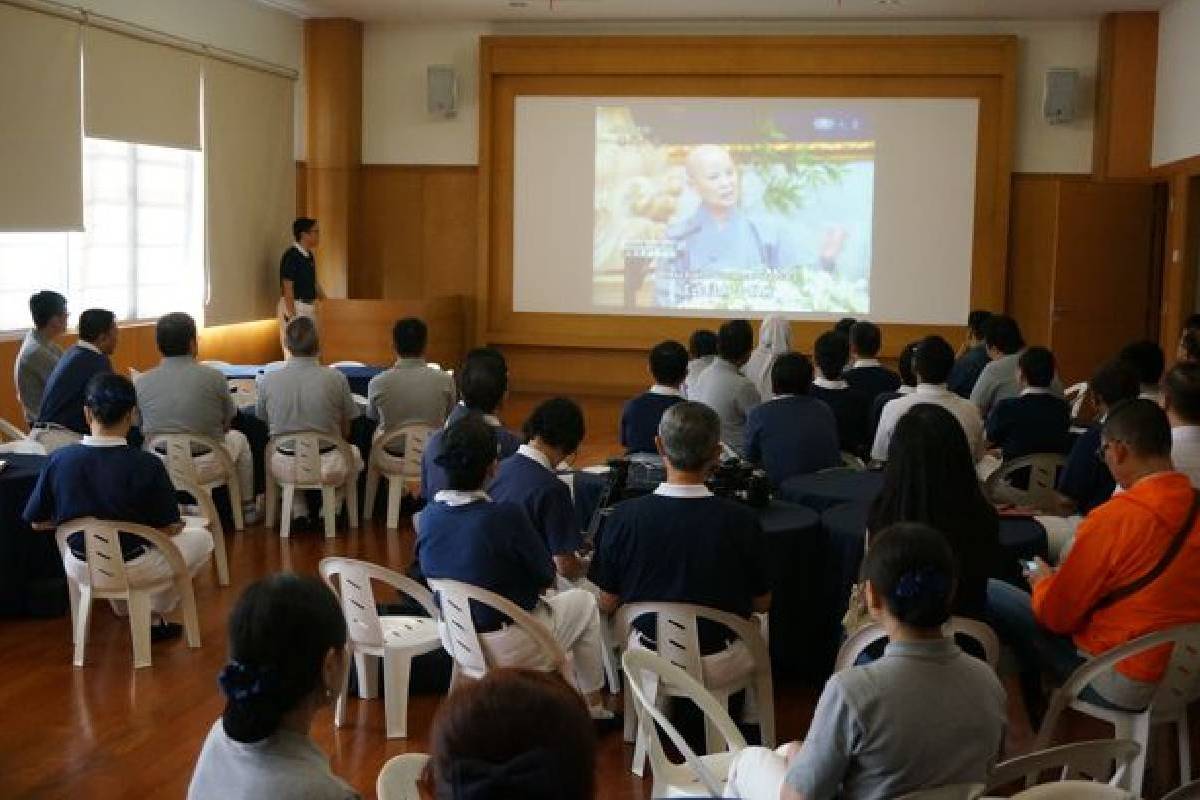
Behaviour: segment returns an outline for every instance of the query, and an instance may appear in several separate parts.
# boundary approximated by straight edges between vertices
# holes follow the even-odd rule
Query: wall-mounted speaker
[[[427,108],[430,115],[446,118],[451,118],[455,116],[457,111],[457,78],[453,65],[428,65],[427,70]]]
[[[1070,123],[1075,119],[1079,77],[1079,70],[1068,68],[1051,68],[1046,71],[1044,82],[1043,115],[1047,122],[1053,125]]]

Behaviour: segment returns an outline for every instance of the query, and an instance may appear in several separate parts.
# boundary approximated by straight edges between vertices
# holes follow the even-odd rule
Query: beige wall
[[[1098,51],[1098,21],[983,21],[975,22],[729,24],[629,24],[435,25],[368,24],[365,29],[363,63],[363,162],[370,164],[475,164],[477,160],[477,99],[476,95],[478,38],[484,34],[563,34],[712,33],[881,34],[922,35],[985,33],[1016,34],[1021,39],[1015,172],[1089,173],[1092,163],[1094,89]],[[1082,75],[1081,118],[1070,125],[1050,126],[1041,117],[1042,75],[1051,67],[1076,67]],[[425,112],[425,67],[435,63],[456,65],[460,77],[460,109],[452,120],[434,120]]]
[[[1162,10],[1160,20],[1154,133],[1152,162],[1155,166],[1200,155],[1200,102],[1196,84],[1200,71],[1200,0],[1175,0]]]

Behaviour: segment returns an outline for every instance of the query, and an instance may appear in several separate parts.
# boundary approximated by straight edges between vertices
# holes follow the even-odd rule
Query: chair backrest
[[[444,626],[443,642],[451,656],[462,671],[470,677],[481,677],[490,666],[480,642],[471,613],[471,603],[475,602],[489,607],[507,616],[533,640],[553,670],[561,670],[565,662],[565,654],[548,629],[531,614],[504,597],[480,587],[458,581],[429,578],[428,582],[435,595],[435,616]]]
[[[1200,800],[1200,781],[1196,781],[1184,785],[1163,796],[1160,800]]]
[[[92,586],[105,585],[105,590],[96,593],[103,595],[114,594],[119,595],[131,588],[144,588],[168,583],[164,580],[143,586],[139,584],[131,586],[128,579],[119,539],[119,532],[137,535],[147,540],[161,552],[175,576],[187,575],[187,567],[177,547],[171,542],[169,537],[156,529],[135,523],[86,517],[66,521],[57,527],[56,538],[60,551],[66,558],[68,549],[67,538],[76,533],[83,533],[86,558]]]
[[[294,459],[293,473],[295,483],[299,485],[318,485],[322,483],[321,455],[322,448],[335,447],[342,455],[349,475],[355,462],[349,444],[342,439],[319,431],[303,431],[279,435],[270,439],[266,447],[268,471],[271,464],[271,455],[289,448]]]
[[[1057,774],[1052,780],[1062,781],[1082,779],[1105,782],[1113,786],[1121,785],[1141,748],[1135,741],[1124,739],[1110,739],[1074,743],[1051,748],[1011,759],[996,766],[989,780],[988,790],[1024,781],[1027,787],[1037,782],[1043,773],[1052,771]]]
[[[405,478],[420,478],[422,459],[428,439],[436,429],[423,423],[409,423],[385,433],[372,445],[371,452],[373,461],[391,471],[398,472]],[[398,458],[387,451],[387,447],[403,442],[403,456]]]
[[[152,436],[147,444],[147,448],[156,453],[165,456],[165,463],[173,482],[178,487],[182,484],[202,485],[194,458],[197,455],[211,455],[220,463],[222,474],[231,480],[236,474],[232,460],[225,449],[209,436],[193,433],[164,433]]]
[[[1013,795],[1011,800],[1137,800],[1137,795],[1128,790],[1102,783],[1070,780],[1037,785]]]
[[[384,639],[377,607],[371,584],[372,580],[382,582],[417,601],[432,618],[436,614],[431,593],[415,581],[387,568],[361,560],[341,557],[327,557],[319,562],[319,571],[324,581],[339,598],[347,624],[349,637],[353,642],[370,647],[383,647]]]
[[[633,621],[646,614],[655,614],[657,651],[660,657],[689,674],[695,680],[702,683],[703,673],[698,634],[698,621],[703,619],[720,624],[734,633],[747,647],[757,667],[770,664],[769,650],[757,623],[734,614],[694,604],[641,602],[622,605],[614,615],[612,624],[616,641],[621,644],[628,638]]]
[[[856,471],[866,471],[866,465],[862,458],[846,451],[841,451],[840,456],[840,467]]]
[[[934,788],[921,790],[907,794],[897,800],[974,800],[982,796],[985,788],[984,784],[955,784]]]
[[[0,436],[10,441],[21,441],[27,438],[27,434],[12,423],[5,419],[0,418]]]
[[[1085,382],[1079,382],[1067,388],[1064,393],[1064,398],[1070,405],[1071,420],[1079,418],[1082,408],[1087,396],[1088,384]]]
[[[209,359],[199,362],[203,365],[215,368],[227,368],[232,366],[229,362]]]
[[[1009,503],[1025,507],[1051,509],[1056,501],[1055,490],[1059,470],[1066,464],[1064,455],[1052,453],[1040,453],[1021,457],[1005,462],[989,476],[985,484],[985,492],[996,503]],[[1021,471],[1028,471],[1028,485],[1026,489],[1019,489],[1010,482],[1010,477]]]
[[[417,783],[429,760],[429,755],[420,753],[410,753],[395,756],[387,761],[380,772],[376,784],[377,800],[419,800]]]
[[[946,635],[961,635],[978,643],[984,652],[984,660],[994,669],[998,668],[1000,655],[1000,644],[997,635],[986,623],[968,618],[955,616],[950,619],[943,629]],[[839,649],[835,662],[834,672],[854,666],[861,654],[872,645],[888,636],[883,626],[877,623],[872,623],[859,629],[849,636]]]
[[[687,697],[699,708],[725,740],[729,752],[735,754],[746,747],[746,741],[722,704],[715,699],[701,683],[682,669],[651,651],[630,648],[622,656],[622,667],[626,677],[625,686],[632,693],[639,722],[647,740],[651,766],[658,782],[660,776],[675,767],[666,755],[656,727],[665,733],[692,773],[705,787],[712,797],[723,797],[723,780],[712,773],[656,704],[648,699],[643,684],[645,673],[651,673],[661,686],[667,687],[673,695]]]

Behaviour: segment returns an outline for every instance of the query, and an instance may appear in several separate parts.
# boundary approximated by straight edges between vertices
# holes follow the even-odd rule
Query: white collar
[[[95,353],[103,355],[103,353],[93,344],[89,342],[85,341],[81,339],[76,342],[77,346],[83,349],[89,350]]]
[[[80,441],[81,444],[92,447],[111,447],[126,446],[128,443],[125,438],[113,436],[94,436],[89,434],[84,436]]]
[[[1020,392],[1021,396],[1032,395],[1047,395],[1051,394],[1051,390],[1046,387],[1027,387]]]
[[[796,397],[797,395],[793,393],[786,393],[782,394],[778,394],[773,396],[772,400],[777,400]]]
[[[831,380],[821,376],[816,376],[813,381],[813,385],[823,389],[836,390],[842,390],[848,388],[848,383],[844,380]]]
[[[1200,442],[1200,425],[1183,425],[1172,428],[1172,438],[1173,442]]]
[[[861,358],[854,361],[850,368],[853,369],[868,367],[881,367],[882,365],[878,359],[872,358]]]
[[[665,396],[682,397],[682,394],[678,388],[657,384],[650,386],[649,393],[652,394]]]
[[[491,502],[491,499],[487,493],[482,490],[469,491],[455,490],[447,490],[439,490],[435,495],[434,501],[452,507],[456,507],[470,504],[476,502]]]
[[[712,497],[712,492],[704,484],[671,484],[664,482],[658,485],[654,491],[655,495],[675,498],[694,499]]]
[[[1140,389],[1139,398],[1137,399],[1148,399],[1161,404],[1162,396],[1162,391],[1156,386],[1147,384],[1143,384]]]
[[[915,390],[915,394],[919,395],[938,396],[944,396],[950,394],[947,388],[946,384],[937,384],[919,383]]]
[[[530,444],[521,444],[517,449],[516,454],[523,456],[537,463],[549,471],[553,472],[554,468],[546,456],[539,450]]]
[[[909,395],[915,393],[916,387],[903,384],[898,388],[897,393],[902,396]]]
[[[310,258],[311,256],[309,252],[298,242],[294,242],[293,247],[297,250],[306,258]]]

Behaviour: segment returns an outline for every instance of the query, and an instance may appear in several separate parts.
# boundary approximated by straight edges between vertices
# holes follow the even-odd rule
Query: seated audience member
[[[417,786],[422,800],[590,800],[596,796],[596,735],[583,702],[559,674],[513,669],[494,669],[477,682],[461,682],[438,707],[430,735],[430,758]]]
[[[848,338],[853,327],[856,323],[857,319],[850,317],[845,317],[840,319],[839,319],[831,330],[836,332]]]
[[[142,430],[148,442],[156,434],[191,433],[207,436],[224,446],[238,474],[225,477],[238,481],[247,521],[252,524],[257,516],[255,501],[252,453],[245,434],[229,428],[237,410],[224,375],[215,369],[197,362],[197,330],[194,320],[186,313],[176,312],[161,317],[156,324],[156,344],[162,356],[159,366],[140,375],[135,382]],[[214,455],[208,454],[197,457],[197,466],[202,477],[219,474],[219,466]]]
[[[446,428],[474,412],[495,429],[499,445],[499,459],[504,460],[515,453],[524,440],[521,436],[505,428],[496,414],[507,395],[508,386],[507,367],[502,354],[492,348],[478,348],[468,353],[458,372],[459,389],[462,399],[446,420]],[[429,436],[422,459],[422,494],[427,500],[446,487],[445,473],[437,463],[444,429]]]
[[[1020,396],[999,401],[994,407],[987,421],[986,430],[988,442],[1001,448],[1004,462],[1034,454],[1066,454],[1070,446],[1070,408],[1065,400],[1052,394],[1049,388],[1055,372],[1055,359],[1050,350],[1042,347],[1029,347],[1020,355],[1018,370],[1018,383],[1021,389]]]
[[[871,452],[872,459],[882,461],[888,458],[890,440],[899,419],[913,407],[923,404],[931,404],[943,407],[956,417],[966,436],[971,455],[977,462],[984,452],[983,424],[978,410],[972,403],[949,391],[944,384],[954,361],[953,349],[944,338],[934,335],[921,340],[914,351],[913,362],[918,381],[915,391],[888,403],[883,409]]]
[[[1142,340],[1128,344],[1120,351],[1118,358],[1130,364],[1138,375],[1140,387],[1139,397],[1152,400],[1161,404],[1162,400],[1162,393],[1160,385],[1165,367],[1165,357],[1161,348],[1155,341]]]
[[[691,401],[670,408],[660,423],[659,443],[668,477],[652,494],[618,504],[599,534],[588,577],[600,591],[600,609],[609,614],[623,604],[642,602],[683,602],[709,607],[749,618],[753,612],[769,610],[770,590],[767,581],[765,539],[758,517],[751,509],[734,501],[713,496],[703,483],[720,459],[719,422],[711,408]],[[722,685],[748,673],[754,666],[750,654],[741,640],[729,645],[729,635],[720,625],[700,621],[699,641],[707,684]],[[630,644],[655,649],[656,625],[646,616],[636,621]]]
[[[63,349],[55,342],[66,330],[69,317],[66,298],[54,291],[42,291],[30,296],[29,305],[34,327],[24,337],[14,365],[14,381],[27,425],[31,426],[36,423],[47,381],[63,354]]]
[[[988,664],[966,654],[941,630],[950,615],[956,577],[952,555],[941,535],[923,524],[907,523],[886,528],[875,538],[863,564],[867,605],[872,617],[886,629],[889,641],[881,659],[835,673],[825,685],[805,740],[780,749],[790,756],[759,747],[746,748],[734,758],[729,785],[745,800],[859,800],[900,797],[919,790],[963,783],[985,783],[1001,752],[1007,719],[1006,693]]]
[[[985,419],[990,413],[992,408],[1001,400],[1017,396],[1020,391],[1017,379],[1018,362],[1025,345],[1018,326],[1013,318],[1002,315],[992,315],[985,328],[985,340],[990,361],[983,369],[972,391],[970,398]],[[1050,383],[1051,393],[1061,397],[1064,391],[1056,376]]]
[[[882,345],[882,335],[878,326],[868,321],[858,321],[851,330],[849,342],[851,356],[853,360],[842,376],[849,386],[867,396],[872,404],[879,395],[896,391],[902,383],[898,374],[883,366],[877,357]]]
[[[748,321],[739,319],[724,323],[718,331],[718,358],[697,380],[688,399],[706,404],[716,412],[721,422],[721,441],[741,455],[745,449],[745,423],[748,412],[762,400],[752,380],[744,375],[742,369],[747,362],[753,346],[753,330]]]
[[[319,363],[320,342],[314,319],[298,315],[288,323],[285,333],[285,349],[288,357],[283,367],[262,376],[259,381],[256,414],[268,427],[271,437],[303,432],[319,432],[335,439],[347,440],[352,422],[360,413],[351,393],[346,375],[335,369]],[[364,466],[357,446],[350,445],[354,464],[346,464],[341,450],[333,449],[321,454],[322,477],[336,484],[344,479],[348,470],[358,473]],[[269,467],[275,475],[288,475],[295,467],[295,455],[280,451],[269,454]],[[294,505],[295,514],[303,516],[309,513],[303,493],[298,493]]]
[[[1137,375],[1127,363],[1115,360],[1100,367],[1089,381],[1088,390],[1097,411],[1097,421],[1077,437],[1068,454],[1067,462],[1059,476],[1057,490],[1060,496],[1060,510],[1063,514],[1076,513],[1085,515],[1111,497],[1115,483],[1100,452],[1101,438],[1101,427],[1108,414],[1121,403],[1135,399],[1139,390]]]
[[[812,396],[828,404],[835,416],[840,449],[857,456],[864,455],[866,448],[866,429],[869,422],[870,400],[865,394],[851,387],[842,375],[849,359],[849,345],[845,336],[835,331],[830,331],[819,335],[814,344],[814,356],[817,372],[811,392]]]
[[[904,347],[898,358],[898,366],[901,385],[893,392],[888,392],[878,395],[875,399],[871,408],[867,441],[873,443],[876,434],[883,409],[889,401],[914,393],[917,385],[917,379],[913,366],[913,358],[918,342],[911,342]]]
[[[656,345],[649,353],[649,367],[655,382],[648,391],[626,402],[622,411],[619,427],[619,441],[628,453],[656,453],[654,442],[659,422],[663,413],[668,408],[684,400],[681,387],[687,376],[687,352],[679,342],[665,341]]]
[[[947,381],[948,388],[960,396],[969,399],[980,374],[990,361],[985,338],[985,328],[992,315],[986,310],[974,310],[969,313],[967,325],[968,329],[967,339],[958,357]]]
[[[583,576],[584,566],[576,555],[583,545],[582,533],[575,512],[570,489],[556,474],[557,466],[575,455],[585,435],[584,417],[581,408],[571,399],[553,398],[538,405],[525,423],[524,430],[528,443],[520,445],[513,456],[500,461],[495,477],[486,489],[495,502],[515,504],[523,508],[527,517],[554,561],[557,573],[568,581]]]
[[[418,318],[405,318],[396,322],[392,330],[393,345],[398,359],[392,367],[372,378],[368,386],[368,403],[366,413],[368,418],[379,423],[379,434],[388,433],[406,424],[417,423],[440,429],[455,406],[455,391],[453,377],[448,373],[428,365],[425,360],[428,331],[426,324]]]
[[[701,329],[691,333],[688,344],[689,360],[687,370],[687,377],[684,384],[684,395],[686,399],[692,390],[699,375],[717,359],[717,334],[711,330]]]
[[[446,428],[437,464],[445,471],[447,488],[438,491],[423,511],[415,550],[426,578],[461,581],[497,593],[535,615],[549,628],[556,641],[572,655],[576,687],[587,698],[593,717],[609,719],[612,715],[600,706],[600,690],[605,682],[600,621],[595,597],[584,589],[571,589],[543,596],[556,582],[556,567],[541,537],[519,505],[492,501],[483,489],[496,474],[497,435],[495,429],[477,414],[470,414]],[[541,653],[523,630],[495,610],[472,603],[472,615],[483,648],[496,666],[549,667],[535,662]]]
[[[836,419],[828,405],[809,395],[814,374],[809,358],[797,353],[788,353],[775,360],[772,370],[772,391],[774,398],[751,409],[747,421],[747,458],[753,463],[763,465],[775,487],[791,476],[815,472],[840,465],[840,450],[836,430]]]
[[[771,367],[777,358],[791,351],[791,329],[788,320],[784,317],[772,314],[764,318],[759,330],[759,342],[742,372],[753,381],[759,393],[761,400],[766,401],[772,397]]]
[[[251,584],[240,596],[229,618],[229,661],[222,669],[218,681],[226,702],[222,717],[211,727],[194,770],[188,792],[188,800],[234,800],[238,798],[310,798],[314,800],[350,800],[360,795],[331,771],[328,759],[309,736],[315,715],[338,697],[347,666],[344,648],[347,638],[347,628],[337,597],[317,578],[280,572]]]
[[[1176,360],[1181,362],[1200,363],[1200,313],[1190,315],[1184,322],[1176,352]]]
[[[946,538],[955,556],[958,587],[952,608],[954,614],[982,620],[985,616],[987,584],[990,577],[1019,577],[1015,567],[1010,567],[999,542],[999,519],[995,508],[984,495],[974,468],[974,461],[962,429],[953,415],[944,408],[931,404],[919,404],[899,418],[889,445],[888,459],[883,472],[883,488],[871,504],[867,522],[868,536],[900,522],[921,522],[937,530]]]
[[[79,341],[68,349],[56,365],[47,380],[38,417],[39,426],[59,426],[79,434],[88,434],[88,426],[84,417],[84,392],[88,383],[96,374],[112,372],[110,357],[116,350],[119,332],[114,313],[104,309],[87,309],[80,315],[78,325]]]
[[[22,514],[34,528],[51,529],[70,520],[88,517],[139,524],[155,528],[172,537],[189,571],[194,575],[208,560],[214,546],[210,532],[202,527],[186,527],[180,517],[175,490],[164,465],[157,457],[128,445],[127,438],[136,405],[136,392],[128,378],[111,373],[98,373],[86,384],[84,395],[84,413],[90,432],[81,442],[56,450],[50,457]],[[145,583],[168,579],[174,574],[165,556],[143,538],[122,532],[119,539],[128,579]],[[182,632],[178,624],[162,622],[160,616],[174,610],[181,598],[173,587],[152,595],[151,607],[161,620],[152,629],[152,639],[174,638]],[[83,585],[91,582],[83,533],[75,533],[67,539],[69,551],[63,558],[66,574]]]
[[[1039,559],[1028,575],[1033,596],[1007,583],[989,583],[989,604],[994,626],[1021,661],[1027,698],[1033,706],[1031,717],[1040,717],[1038,676],[1046,669],[1062,681],[1090,656],[1097,656],[1138,637],[1179,624],[1200,622],[1200,584],[1194,579],[1200,568],[1197,526],[1198,496],[1186,476],[1175,471],[1171,461],[1172,437],[1166,413],[1151,400],[1135,399],[1111,409],[1103,425],[1101,450],[1106,464],[1123,490],[1086,516],[1078,527],[1072,548],[1056,570]],[[1092,682],[1085,699],[1126,710],[1144,709],[1167,665],[1170,652],[1159,649],[1124,660]]]
[[[1167,372],[1164,382],[1164,392],[1163,405],[1171,425],[1172,441],[1172,461],[1176,470],[1188,476],[1193,486],[1200,489],[1200,364],[1184,363],[1177,365]]]

